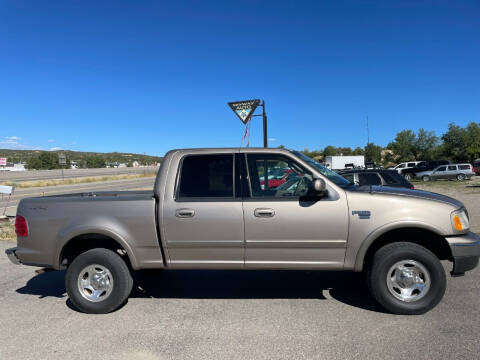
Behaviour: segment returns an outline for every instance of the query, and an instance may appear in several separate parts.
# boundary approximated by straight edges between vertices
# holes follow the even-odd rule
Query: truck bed
[[[163,266],[163,259],[157,235],[156,212],[156,201],[152,190],[144,191],[106,191],[56,195],[23,199],[19,204],[17,213],[27,219],[30,232],[28,237],[18,237],[18,253],[25,263],[36,264],[58,269],[62,267],[61,260],[61,253],[64,246],[79,235],[95,236],[95,234],[113,239],[120,244],[128,253],[134,268],[151,268]]]

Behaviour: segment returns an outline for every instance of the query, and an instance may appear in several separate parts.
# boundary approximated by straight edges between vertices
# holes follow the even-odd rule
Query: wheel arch
[[[402,226],[385,229],[377,232],[368,237],[362,244],[357,254],[355,264],[355,271],[362,271],[372,258],[374,253],[383,246],[391,243],[403,241],[417,244],[426,248],[431,251],[441,260],[452,260],[452,256],[449,244],[441,232],[434,228],[421,224]]]
[[[57,249],[55,260],[58,269],[63,268],[69,264],[75,257],[84,252],[96,248],[105,248],[118,253],[127,263],[132,269],[137,269],[138,265],[134,254],[129,244],[121,237],[117,234],[109,230],[101,229],[89,230],[85,229],[85,230],[73,233],[68,236]]]

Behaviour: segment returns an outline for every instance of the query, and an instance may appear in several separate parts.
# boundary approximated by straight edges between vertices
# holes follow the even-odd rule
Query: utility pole
[[[366,118],[367,134],[367,146],[370,143],[369,138],[369,123],[368,114]]]
[[[267,148],[268,146],[267,126],[267,117],[265,109],[265,101],[263,100],[261,105],[263,109],[262,113],[263,121],[263,128],[264,144],[264,148]]]
[[[262,108],[262,114],[252,115],[250,116],[253,117],[257,117],[262,116],[263,120],[263,142],[264,148],[268,148],[268,137],[267,126],[268,128],[267,120],[267,116],[265,108],[265,102],[263,99],[262,102],[260,105]]]

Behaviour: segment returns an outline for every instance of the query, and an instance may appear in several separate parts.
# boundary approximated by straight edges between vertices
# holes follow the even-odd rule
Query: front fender
[[[356,254],[354,264],[350,264],[351,267],[353,265],[353,270],[359,272],[363,270],[363,267],[365,256],[370,246],[381,236],[388,232],[393,230],[404,229],[408,228],[411,229],[415,229],[415,228],[429,231],[441,236],[443,236],[443,230],[431,224],[420,221],[406,220],[400,220],[385,224],[371,232],[361,244]],[[348,268],[346,263],[346,268]]]

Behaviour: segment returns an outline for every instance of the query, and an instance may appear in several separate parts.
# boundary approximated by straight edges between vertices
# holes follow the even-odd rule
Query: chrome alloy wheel
[[[94,264],[86,267],[79,273],[78,280],[78,289],[81,295],[86,299],[93,302],[99,302],[108,298],[113,289],[113,277],[109,269],[101,265]]]
[[[393,296],[398,299],[405,302],[411,302],[416,301],[424,297],[429,291],[431,283],[430,274],[424,265],[414,260],[403,260],[394,264],[387,273],[387,278],[386,280],[388,289]]]

